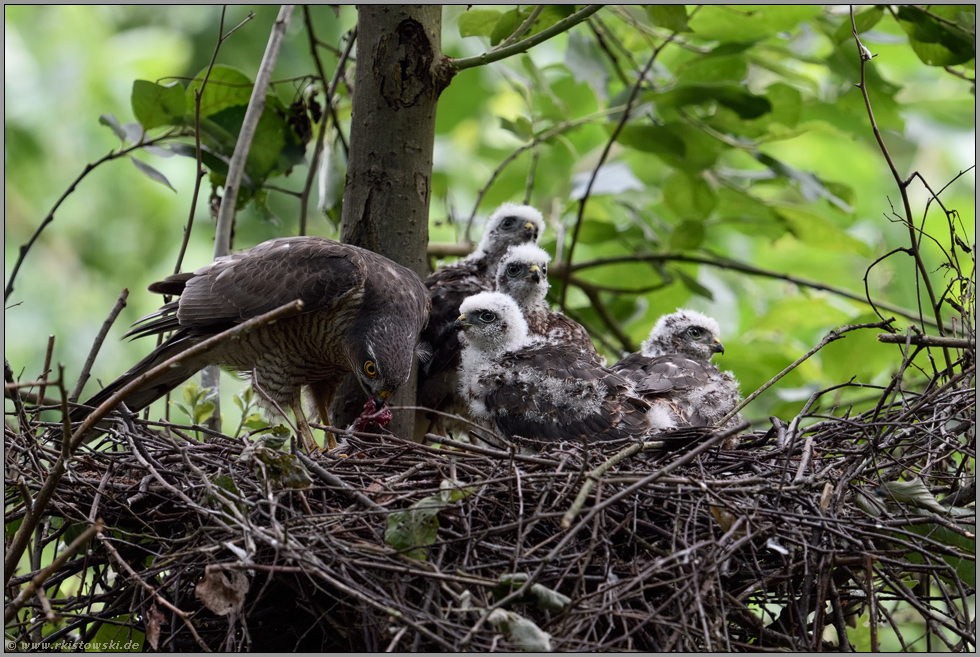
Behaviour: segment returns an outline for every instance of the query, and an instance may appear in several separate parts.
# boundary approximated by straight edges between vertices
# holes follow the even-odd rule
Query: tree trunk
[[[433,147],[438,96],[452,78],[447,59],[441,53],[441,7],[437,5],[358,5],[358,29],[349,159],[342,213],[342,241],[375,251],[425,276]],[[350,375],[336,396],[331,419],[340,426],[347,426],[361,411],[365,397]],[[389,429],[401,437],[413,436],[414,412],[396,411]],[[394,406],[415,404],[415,367],[411,379],[389,401]]]

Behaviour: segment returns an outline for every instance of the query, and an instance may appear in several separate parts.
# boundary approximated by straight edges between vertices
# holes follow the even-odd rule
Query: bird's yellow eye
[[[373,361],[368,360],[364,363],[363,370],[369,377],[374,378],[377,376],[377,367]]]

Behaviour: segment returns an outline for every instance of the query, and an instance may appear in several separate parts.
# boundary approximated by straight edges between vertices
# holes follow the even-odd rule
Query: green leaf
[[[119,139],[124,142],[126,141],[126,133],[123,129],[118,119],[112,114],[101,114],[99,118],[99,123],[110,128]]]
[[[713,300],[713,294],[711,290],[701,284],[694,278],[681,269],[674,270],[674,272],[685,287],[693,293],[709,300]]]
[[[524,651],[529,652],[552,652],[551,635],[538,627],[535,623],[512,611],[498,608],[492,611],[487,618],[488,622],[504,634]]]
[[[742,119],[755,119],[771,111],[772,106],[767,98],[750,93],[737,85],[729,84],[692,84],[679,86],[668,91],[645,94],[644,97],[661,105],[675,108],[712,102],[716,102],[736,112]]]
[[[251,98],[253,83],[251,79],[239,70],[228,66],[216,65],[212,69],[206,85],[202,85],[207,71],[206,67],[189,83],[185,93],[187,105],[187,114],[193,117],[196,110],[195,91],[202,87],[200,118],[210,117],[229,108],[243,105],[247,106]]]
[[[120,128],[124,134],[123,141],[135,144],[140,143],[144,136],[144,129],[138,122],[128,122],[121,125]]]
[[[341,210],[348,163],[345,153],[337,138],[333,144],[326,144],[321,161],[320,172],[320,186],[321,192],[318,209],[325,214]],[[339,230],[339,221],[334,223]]]
[[[825,186],[819,178],[813,174],[788,165],[765,153],[757,152],[755,156],[758,161],[767,166],[774,172],[799,184],[800,192],[806,200],[813,202],[821,198],[825,198],[838,208],[848,213],[853,212],[853,208],[843,199],[836,195],[832,190]]]
[[[686,32],[691,31],[688,23],[686,10],[684,5],[662,4],[646,5],[647,14],[653,24],[664,28],[674,32]]]
[[[439,525],[437,514],[450,504],[472,494],[474,489],[464,489],[449,480],[443,480],[440,485],[440,493],[421,499],[406,510],[389,513],[385,537],[385,542],[396,549],[402,551],[411,558],[422,560],[427,559],[427,548],[435,542]]]
[[[496,10],[478,9],[470,9],[460,16],[458,20],[458,29],[461,37],[480,36],[489,37],[501,17],[501,12]]]
[[[955,5],[928,5],[928,11],[913,5],[899,5],[897,16],[900,25],[910,37],[910,44],[918,57],[925,63],[932,66],[950,66],[964,63],[975,58],[976,47],[975,40],[975,26],[972,32],[963,29],[960,25],[959,13],[963,13],[963,7]],[[963,24],[969,24],[969,18],[963,18]],[[943,22],[935,17],[952,22]],[[973,13],[975,22],[975,9]]]
[[[674,172],[664,183],[663,191],[665,204],[682,219],[689,219],[702,220],[707,218],[715,208],[717,200],[711,186],[700,176],[693,176],[683,172]]]
[[[23,521],[23,518],[18,518],[6,523],[5,524],[5,538],[10,538],[14,536],[21,525]]]
[[[523,595],[513,600],[510,604],[529,604],[541,609],[556,611],[560,611],[568,606],[571,601],[569,597],[542,585],[536,583],[531,585]],[[495,600],[499,601],[522,586],[528,579],[528,573],[503,574],[491,590]]]
[[[135,622],[132,616],[126,615],[108,619],[109,622],[102,623],[94,636],[90,645],[99,645],[104,652],[138,652],[142,650],[145,639],[144,633],[134,629]]]
[[[519,10],[515,9],[504,13],[497,22],[492,31],[490,37],[491,45],[495,46],[509,37],[521,24],[527,18],[527,14]]]
[[[610,222],[604,221],[585,220],[582,223],[579,233],[579,243],[586,244],[605,243],[616,238],[618,234],[616,226]]]
[[[164,85],[144,80],[134,80],[131,96],[131,103],[134,115],[145,130],[167,125],[176,125],[181,123],[186,109],[184,88],[177,82],[168,85]]]
[[[606,66],[606,59],[602,54],[595,40],[577,32],[573,32],[569,35],[567,48],[565,52],[565,64],[576,81],[587,83],[600,98],[608,98],[607,88],[610,74]]]
[[[748,63],[744,54],[724,56],[710,56],[695,58],[678,68],[677,73],[677,83],[683,85],[700,84],[739,83],[747,77]]]
[[[939,577],[955,585],[959,579],[975,590],[976,584],[976,551],[975,524],[975,510],[955,507],[947,508],[935,503],[938,508],[934,510],[912,509],[914,515],[932,517],[938,515],[948,520],[963,516],[967,521],[955,523],[963,532],[955,531],[943,524],[937,523],[907,525],[903,529],[921,536],[926,536],[947,546],[963,556],[941,555],[942,559],[957,573],[955,578],[943,570],[936,571]],[[926,488],[925,492],[912,492],[911,505],[930,508],[933,506],[927,498],[931,495]],[[904,555],[912,563],[926,563],[926,560],[920,552],[911,552]],[[894,489],[888,489],[887,496],[895,498]],[[912,484],[914,482],[889,482],[889,484]],[[896,537],[905,538],[900,533],[896,532]],[[904,497],[901,492],[897,497]],[[929,564],[934,561],[930,557]]]
[[[880,21],[884,14],[884,9],[878,5],[855,15],[854,22],[859,34],[863,33],[871,29]],[[835,32],[834,37],[835,42],[840,43],[853,38],[852,25],[849,16],[845,16],[841,24]]]
[[[767,312],[759,317],[753,325],[753,330],[765,332],[770,331],[777,332],[784,331],[788,326],[792,326],[801,332],[809,329],[823,329],[829,326],[837,326],[845,324],[851,319],[849,315],[821,298],[794,296],[773,301],[769,304]],[[850,333],[848,339],[853,340],[854,333]]]
[[[759,199],[753,197],[729,187],[721,187],[717,191],[718,204],[716,210],[716,217],[720,217],[726,223],[732,224],[734,228],[749,235],[767,237],[774,240],[788,232],[785,223],[771,208]]]
[[[162,184],[175,192],[176,191],[165,176],[155,168],[140,161],[134,157],[130,156],[130,159],[139,171],[143,173],[153,180]]]
[[[528,37],[538,33],[544,30],[574,13],[576,9],[576,5],[556,5],[545,5],[535,21],[531,28],[522,38]]]
[[[501,117],[500,122],[502,128],[511,132],[516,136],[523,141],[528,141],[532,139],[534,135],[531,123],[526,117],[518,116],[514,122]]]
[[[703,222],[698,220],[684,220],[672,231],[670,241],[671,250],[690,250],[698,248],[702,243],[704,239],[705,231]]]
[[[250,455],[256,462],[253,466],[253,472],[258,476],[263,476],[276,487],[298,489],[306,488],[312,485],[313,481],[304,465],[297,456],[256,444]]]
[[[247,416],[243,422],[243,426],[252,431],[268,428],[269,423],[263,420],[260,414],[256,413]]]
[[[698,127],[682,122],[672,122],[663,126],[663,130],[684,143],[684,155],[679,157],[674,152],[665,152],[657,153],[667,164],[675,168],[690,172],[699,172],[709,168],[716,162],[721,151],[727,148],[719,141]]]
[[[201,424],[209,418],[213,413],[215,409],[215,403],[208,401],[194,406],[194,424]]]
[[[690,28],[698,37],[726,42],[741,42],[759,39],[779,39],[779,33],[792,31],[797,25],[815,18],[823,12],[823,6],[807,5],[733,5],[729,6],[713,5],[702,7],[689,21]]]
[[[198,387],[194,381],[190,381],[187,385],[185,385],[182,391],[183,398],[186,403],[191,406],[195,405],[199,396]]]
[[[802,110],[802,96],[799,90],[785,83],[780,82],[770,85],[766,90],[766,97],[769,101],[772,108],[770,118],[772,122],[777,122],[787,127],[792,128],[796,126],[800,118]]]
[[[213,486],[228,495],[212,492],[205,492],[202,496],[202,503],[211,508],[218,509],[230,516],[234,517],[237,513],[229,506],[230,502],[238,512],[244,514],[246,510],[246,505],[242,499],[242,495],[233,478],[225,474],[216,474],[209,477]]]
[[[282,448],[291,435],[289,432],[282,434],[266,434],[258,438],[258,442],[265,447],[274,450],[278,450]]]
[[[794,207],[780,206],[775,208],[777,213],[786,223],[790,233],[807,246],[840,252],[855,253],[868,257],[872,254],[868,245],[819,216],[810,212]]]
[[[921,478],[917,476],[908,481],[897,480],[888,482],[884,482],[880,485],[887,497],[900,503],[929,510],[942,516],[946,514],[947,508],[940,504]]]
[[[667,154],[682,158],[686,155],[685,145],[682,139],[678,138],[672,130],[665,126],[649,125],[626,125],[622,129],[615,140],[623,145],[637,150],[662,155]],[[608,130],[612,132],[613,126],[608,126]]]

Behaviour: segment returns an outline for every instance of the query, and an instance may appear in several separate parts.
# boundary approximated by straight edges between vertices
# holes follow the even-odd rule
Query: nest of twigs
[[[456,444],[418,445],[390,435],[348,435],[345,456],[293,456],[253,440],[208,434],[200,441],[179,427],[116,416],[105,435],[68,459],[26,552],[33,571],[7,580],[7,640],[91,641],[112,629],[118,641],[139,640],[156,650],[617,650],[667,651],[832,650],[849,648],[847,627],[863,617],[875,649],[879,624],[892,626],[905,648],[974,650],[975,520],[975,372],[972,350],[962,352],[955,369],[914,393],[896,383],[883,391],[875,408],[856,416],[829,406],[831,394],[815,394],[801,416],[743,436],[735,449],[721,449],[725,434],[707,433],[666,450],[655,445],[558,445],[536,456]],[[20,431],[5,423],[8,519],[31,516],[17,497],[38,501],[58,461],[61,424],[38,421],[38,408],[15,399]],[[40,555],[54,543],[59,558],[48,572],[40,571]],[[909,613],[925,630],[910,634]]]

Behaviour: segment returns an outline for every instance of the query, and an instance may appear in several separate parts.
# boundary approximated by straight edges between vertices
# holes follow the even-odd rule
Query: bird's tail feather
[[[165,342],[126,372],[83,403],[80,407],[73,410],[71,416],[72,422],[80,422],[93,410],[135,379],[192,346],[198,341],[184,336],[175,336]],[[122,400],[130,410],[135,411],[143,409],[178,386],[200,369],[209,363],[205,359],[197,358],[182,362],[171,368],[161,376],[136,388]]]

